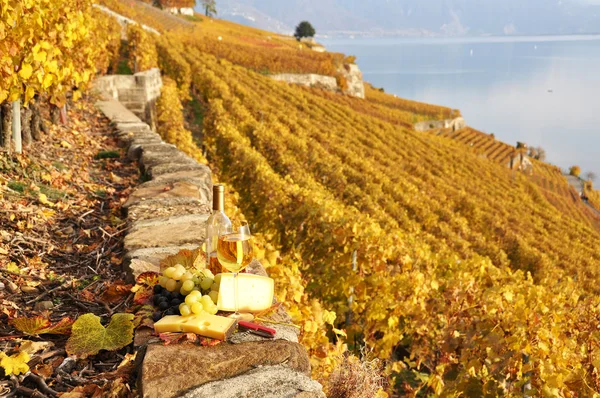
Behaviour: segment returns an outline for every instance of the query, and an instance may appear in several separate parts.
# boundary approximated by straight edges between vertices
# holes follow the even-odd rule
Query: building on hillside
[[[194,16],[194,12],[193,8],[195,5],[195,0],[156,0],[157,5],[163,9],[173,14],[178,14]]]

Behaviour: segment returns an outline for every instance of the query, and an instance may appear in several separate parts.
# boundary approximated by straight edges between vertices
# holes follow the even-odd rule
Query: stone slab
[[[201,204],[208,205],[209,201],[207,192],[209,188],[203,187],[199,187],[199,184],[188,181],[176,181],[172,182],[155,183],[151,185],[142,184],[130,195],[128,199],[123,205],[124,208],[128,208],[133,205],[141,203],[149,199],[189,198],[199,200]],[[166,200],[162,205],[169,204]]]
[[[157,198],[147,199],[131,205],[127,206],[127,216],[130,221],[148,220],[153,218],[195,214],[211,214],[211,207],[204,201],[199,199],[182,197]]]
[[[141,156],[139,161],[142,170],[146,171],[156,166],[165,164],[176,163],[180,165],[188,165],[194,168],[199,164],[193,159],[189,157],[182,152],[178,151],[178,152],[151,153],[143,152]]]
[[[198,163],[179,163],[171,161],[172,162],[167,162],[153,166],[149,166],[145,168],[146,173],[153,178],[156,178],[161,175],[174,173],[182,171],[200,170],[207,166],[205,166]]]
[[[128,150],[128,158],[132,160],[140,160],[145,153],[145,159],[153,158],[158,156],[179,157],[184,154],[171,144],[167,144],[161,141],[156,141],[152,138],[148,139],[136,139],[132,141]]]
[[[130,111],[117,101],[113,100],[97,101],[96,105],[99,110],[114,123],[141,123],[142,121]]]
[[[194,244],[199,245],[205,240],[207,215],[184,215],[146,220],[135,222],[124,240],[124,244],[126,251],[130,251],[142,248],[173,246],[180,246],[188,244]]]
[[[325,398],[321,384],[302,373],[280,365],[274,366],[263,366],[238,376],[224,380],[208,383],[181,395],[185,398],[279,398]]]
[[[205,347],[190,345],[149,345],[140,371],[142,396],[146,398],[158,398],[179,396],[186,391],[204,384],[237,376],[245,373],[259,366],[285,365],[286,368],[303,375],[310,380],[310,364],[308,356],[304,348],[299,344],[278,340],[280,341],[254,342],[232,345],[225,342],[211,347]]]

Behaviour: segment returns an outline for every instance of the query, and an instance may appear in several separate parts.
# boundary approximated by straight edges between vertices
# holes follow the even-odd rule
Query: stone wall
[[[338,86],[335,78],[330,76],[321,75],[315,74],[277,74],[275,75],[270,75],[271,78],[278,81],[283,81],[292,84],[296,84],[305,86],[310,87],[319,88],[331,91],[338,91]]]
[[[363,77],[358,65],[354,64],[344,64],[340,71],[342,75],[346,80],[348,86],[345,93],[352,96],[364,99],[365,97],[365,91],[364,86]]]
[[[315,74],[293,74],[288,73],[282,74],[269,75],[272,79],[289,83],[328,90],[328,91],[339,92],[340,90],[335,77]],[[361,71],[356,64],[344,64],[339,71],[346,80],[348,84],[345,94],[364,99],[365,95],[364,85]]]
[[[153,333],[153,329],[142,326],[135,331],[134,344],[138,350],[138,395],[145,398],[193,397],[198,398],[269,397],[274,398],[324,398],[321,385],[310,378],[310,362],[306,351],[298,342],[298,330],[290,325],[291,318],[280,306],[269,318],[279,324],[268,324],[277,331],[275,339],[267,339],[247,333],[235,333],[228,342],[209,347],[197,345],[164,345]],[[129,226],[124,242],[126,254],[124,265],[130,281],[143,272],[159,270],[159,264],[162,259],[183,249],[199,248],[205,239],[206,222],[210,213],[212,182],[210,169],[189,157],[172,145],[163,142],[158,134],[152,132],[149,126],[115,99],[109,98],[97,103],[98,108],[112,121],[120,146],[126,150],[129,158],[138,162],[141,171],[149,180],[136,187],[124,205]],[[246,269],[251,273],[267,275],[259,262],[255,261]]]
[[[104,98],[110,98],[120,102],[129,110],[145,122],[149,124],[152,130],[155,130],[156,118],[156,101],[160,94],[162,81],[159,68],[154,68],[147,71],[137,73],[133,75],[108,75],[98,78],[94,84],[95,89],[101,93]]]
[[[446,128],[450,128],[454,131],[456,131],[466,127],[466,123],[463,117],[459,117],[452,119],[436,120],[432,120],[419,122],[414,125],[414,129],[419,132],[424,132],[430,130]]]

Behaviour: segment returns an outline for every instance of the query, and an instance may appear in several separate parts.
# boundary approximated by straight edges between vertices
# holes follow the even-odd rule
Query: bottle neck
[[[219,211],[220,212],[224,212],[224,194],[223,190],[218,192],[214,192],[213,197],[213,212]]]

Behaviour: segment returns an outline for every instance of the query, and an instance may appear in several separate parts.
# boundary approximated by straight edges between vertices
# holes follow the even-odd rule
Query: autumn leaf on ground
[[[111,304],[119,302],[130,293],[130,290],[132,287],[131,283],[126,285],[121,283],[118,281],[109,285],[108,287],[100,297],[100,301],[104,303]]]
[[[26,352],[22,351],[18,353],[11,356],[9,356],[2,352],[0,352],[0,365],[4,370],[5,375],[16,375],[23,374],[29,371],[29,367],[26,363],[30,361],[30,357]]]
[[[183,265],[187,269],[196,269],[200,271],[205,268],[206,260],[206,256],[204,252],[200,249],[193,250],[183,249],[176,254],[165,258],[160,262],[160,267],[161,271],[169,267],[179,264]]]
[[[142,305],[135,313],[134,322],[133,322],[136,329],[140,327],[146,327],[153,328],[154,323],[152,318],[154,311],[154,306],[150,304],[151,305]]]
[[[75,387],[74,389],[68,392],[61,395],[61,398],[78,398],[97,397],[101,397],[103,394],[103,390],[98,385],[94,384],[87,384],[89,385]]]
[[[103,327],[98,316],[89,313],[80,316],[73,325],[71,336],[67,342],[66,346],[66,350],[69,355],[75,355],[83,359],[90,355],[94,355],[103,350],[113,351],[121,348],[129,344],[133,341],[133,314],[118,313],[113,315],[110,322],[106,328]]]
[[[153,288],[158,282],[158,273],[152,272],[146,272],[139,275],[136,279],[136,285],[130,290],[135,293],[134,298],[134,303],[141,305],[149,303],[151,298],[153,294]]]
[[[159,336],[160,339],[166,343],[163,345],[176,344],[180,344],[186,342],[195,342],[199,336],[193,333],[176,333],[166,332],[164,333],[160,333]]]
[[[50,320],[40,316],[30,318],[26,317],[16,318],[9,322],[18,330],[28,335],[51,334],[69,334],[74,321],[68,317],[63,318],[57,323],[53,325]]]
[[[49,342],[38,342],[30,341],[28,340],[21,343],[20,348],[19,348],[21,352],[25,352],[30,355],[33,355],[39,352],[44,350],[49,347],[53,345],[53,343]]]
[[[38,199],[41,204],[53,207],[55,204],[49,201],[46,195],[42,193],[40,193],[39,192]]]

